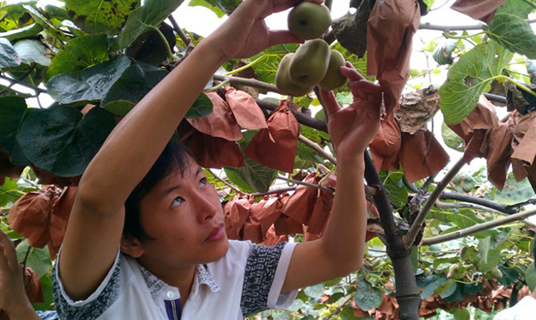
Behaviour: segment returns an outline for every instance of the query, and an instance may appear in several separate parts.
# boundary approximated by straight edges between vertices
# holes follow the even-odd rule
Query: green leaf
[[[142,63],[137,63],[129,66],[107,92],[101,103],[103,105],[105,105],[112,101],[121,100],[129,101],[136,104],[153,88],[168,74],[168,72],[154,66]]]
[[[93,108],[84,116],[76,109],[64,106],[55,106],[48,109],[29,109],[16,138],[29,160],[38,167],[51,172],[61,177],[71,177],[81,175],[104,141],[115,126],[115,119],[112,114],[100,108]]]
[[[453,63],[453,59],[452,54],[454,51],[459,41],[459,40],[452,39],[447,41],[440,46],[436,47],[433,53],[433,57],[436,62],[440,65],[452,64]]]
[[[488,28],[484,25],[484,29],[489,36],[490,37],[509,50],[515,52],[525,55],[531,59],[536,59],[536,51],[533,49],[536,48],[536,36],[531,27],[527,21],[512,14],[503,13],[501,14],[496,14]]]
[[[428,284],[424,287],[422,292],[421,295],[421,299],[425,299],[430,296],[434,294],[437,288],[438,288],[445,283],[449,281],[447,278],[441,277],[437,279]]]
[[[531,291],[536,290],[536,271],[535,262],[532,262],[527,268],[525,275],[526,282],[529,287],[529,288]]]
[[[454,317],[454,320],[470,320],[471,318],[470,312],[466,309],[454,309],[449,311]]]
[[[448,147],[452,149],[460,152],[464,152],[465,144],[464,140],[448,127],[444,121],[442,124],[442,136],[443,140]]]
[[[357,306],[363,311],[367,311],[378,308],[381,304],[382,300],[382,295],[381,291],[377,288],[373,287],[370,283],[361,278],[358,283],[359,286],[356,291],[354,297],[354,301]]]
[[[513,53],[503,48],[493,41],[489,41],[478,45],[461,57],[458,62],[453,65],[449,71],[447,82],[441,86],[439,91],[441,104],[441,109],[443,113],[447,124],[456,124],[462,121],[475,107],[481,94],[488,90],[491,83],[496,76],[500,75],[504,68],[513,57]]]
[[[0,31],[8,31],[14,29],[20,28],[30,24],[34,23],[33,19],[30,15],[23,7],[24,4],[35,6],[38,0],[29,1],[16,3],[7,4],[0,7]],[[0,1],[0,6],[2,3]]]
[[[122,116],[126,116],[135,105],[135,104],[129,101],[125,100],[116,100],[110,102],[103,106],[102,107],[102,108],[115,115]]]
[[[0,69],[13,68],[19,66],[21,62],[21,60],[17,53],[15,49],[7,39],[0,38]]]
[[[404,207],[407,203],[408,199],[408,191],[403,183],[403,172],[398,171],[396,172],[382,172],[381,174],[384,184],[386,190],[390,201],[395,208],[400,208]]]
[[[198,118],[205,117],[211,114],[213,110],[213,104],[206,94],[202,92],[198,97],[194,103],[190,108],[184,117],[189,118]]]
[[[140,0],[109,0],[105,1],[99,0],[66,0],[65,3],[66,10],[74,23],[83,30],[89,33],[104,33],[110,35],[115,35],[120,32],[128,17],[132,10],[137,9],[140,5]]]
[[[261,53],[249,59],[252,61],[259,59],[262,59],[255,63],[252,67],[253,69],[258,76],[260,81],[263,81],[269,83],[275,83],[275,76],[279,66],[280,60],[288,53],[282,45],[279,45],[268,48]],[[294,44],[286,44],[285,47],[291,52],[297,51],[298,45]]]
[[[77,76],[71,74],[63,73],[52,77],[46,84],[49,94],[58,102],[65,104],[69,104],[79,102],[83,103],[97,101],[103,99],[113,85],[123,74],[131,64],[130,58],[124,56],[117,56],[110,60],[84,70]]]
[[[225,14],[230,15],[238,6],[241,2],[241,0],[191,0],[188,6],[202,6],[207,8],[211,10],[220,18]]]
[[[529,14],[534,8],[528,3],[524,0],[508,0],[502,5],[497,10],[496,14],[506,13],[515,15],[523,19],[527,19]]]
[[[23,5],[23,7],[31,16],[35,21],[37,23],[43,27],[46,30],[52,34],[57,38],[66,42],[69,38],[62,33],[49,21],[35,8],[31,5]]]
[[[156,0],[146,0],[142,6],[132,11],[129,16],[123,29],[119,34],[116,40],[112,43],[112,48],[114,51],[128,47],[142,34],[148,31],[153,30],[159,26],[171,13],[175,11],[184,0],[170,0],[166,1]]]
[[[436,0],[423,0],[427,7],[428,12],[429,11],[433,5],[435,1]]]
[[[0,185],[0,207],[5,207],[6,205],[14,203],[17,199],[18,200],[22,195],[16,191],[18,191],[18,185],[16,181],[8,177],[6,177],[4,181],[0,181],[4,185]]]
[[[102,34],[97,35],[90,35],[78,37],[68,42],[65,46],[52,60],[51,64],[47,72],[47,80],[58,74],[64,73],[68,73],[76,75],[86,68],[99,64],[109,59],[107,39],[106,35]]]
[[[319,299],[324,293],[324,287],[322,284],[318,284],[313,286],[307,287],[304,290],[305,294],[311,298]]]
[[[235,168],[227,167],[224,168],[226,174],[232,183],[237,185],[241,190],[252,193],[253,192],[266,192],[277,175],[277,171],[268,167],[259,164],[248,157],[244,156],[244,160],[245,164],[244,167]]]
[[[22,262],[29,248],[30,252],[26,261],[26,266],[31,268],[40,277],[44,276],[47,272],[51,266],[51,261],[49,251],[46,246],[43,248],[37,248],[29,246],[28,240],[24,240],[16,247],[17,259]]]
[[[37,35],[43,30],[42,26],[36,23],[34,23],[27,26],[20,28],[16,29],[12,29],[6,32],[0,33],[0,38],[5,38],[8,40],[12,41],[25,38],[33,37]]]
[[[492,200],[502,203],[502,204],[511,205],[525,201],[532,198],[536,195],[528,179],[525,179],[519,182],[515,178],[513,175],[509,175],[505,185],[502,191],[496,193],[492,198]]]
[[[9,153],[12,163],[19,166],[25,166],[29,164],[27,159],[22,150],[19,144],[16,140],[16,136],[19,130],[22,121],[27,110],[27,106],[23,97],[4,97],[0,99],[0,146]]]
[[[15,43],[14,48],[20,58],[22,63],[29,65],[36,64],[44,67],[48,67],[51,63],[51,59],[46,56],[45,53],[46,48],[40,41],[36,40],[22,40]]]
[[[51,275],[47,274],[40,278],[41,285],[43,293],[44,301],[40,303],[33,303],[32,306],[37,310],[43,311],[50,310],[54,303],[53,296],[53,286],[52,279]]]

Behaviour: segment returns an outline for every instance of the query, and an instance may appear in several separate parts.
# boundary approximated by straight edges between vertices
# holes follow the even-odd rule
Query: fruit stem
[[[149,27],[157,33],[162,40],[167,50],[170,62],[173,61],[173,54],[170,47],[168,42],[166,38],[163,34],[158,28],[153,26],[147,25]]]
[[[229,76],[238,73],[251,67],[254,65],[267,57],[267,55],[262,55],[262,56],[247,64],[239,68],[226,73],[224,74],[227,76]]]
[[[531,89],[520,83],[506,76],[502,75],[500,75],[490,78],[493,80],[499,80],[508,81],[514,84],[521,89],[532,95],[536,97],[536,92],[532,91]]]

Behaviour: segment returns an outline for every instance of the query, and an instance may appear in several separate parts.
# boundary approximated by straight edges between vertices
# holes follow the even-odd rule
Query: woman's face
[[[188,168],[182,175],[178,169],[161,181],[143,198],[140,205],[141,213],[141,224],[148,235],[153,240],[142,240],[144,254],[139,259],[142,264],[150,269],[152,264],[159,269],[168,270],[216,261],[226,253],[228,248],[228,240],[225,232],[223,211],[218,194],[212,185],[208,181],[203,170],[194,160],[190,159]]]

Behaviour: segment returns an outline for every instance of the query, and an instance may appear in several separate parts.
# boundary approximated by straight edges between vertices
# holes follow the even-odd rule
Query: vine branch
[[[337,161],[335,157],[334,157],[323,149],[321,146],[302,135],[299,135],[298,140],[305,144],[317,152],[325,158],[331,162],[336,165]]]
[[[191,40],[184,32],[179,26],[178,24],[172,15],[171,14],[168,18],[172,25],[175,31],[181,39],[188,47],[189,44],[190,46]]]
[[[449,171],[446,175],[439,183],[425,203],[410,228],[407,234],[403,236],[404,244],[405,248],[408,249],[412,246],[424,222],[427,215],[432,207],[450,182],[466,163],[462,156],[458,161]]]
[[[504,218],[475,225],[471,227],[457,231],[452,232],[447,234],[434,237],[427,238],[422,240],[420,245],[424,246],[428,246],[441,243],[460,238],[493,228],[508,224],[508,223],[521,220],[531,216],[536,215],[536,209],[532,209],[534,210],[530,210],[512,215]]]
[[[486,24],[468,25],[455,25],[449,26],[441,25],[437,25],[429,23],[422,23],[419,29],[424,30],[448,31],[453,31],[458,30],[456,31],[473,30],[482,30],[485,25]],[[532,19],[526,21],[530,24],[536,23],[536,19]]]

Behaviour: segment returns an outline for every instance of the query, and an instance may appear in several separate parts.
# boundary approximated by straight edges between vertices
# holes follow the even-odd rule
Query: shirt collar
[[[207,268],[203,265],[198,265],[197,270],[192,289],[192,295],[198,291],[200,285],[206,285],[213,293],[217,293],[221,290],[212,275]],[[152,297],[158,294],[167,287],[171,287],[164,282],[142,266],[138,264],[143,278]]]

